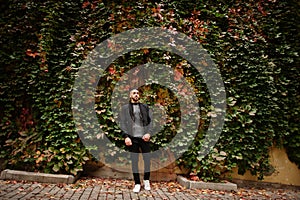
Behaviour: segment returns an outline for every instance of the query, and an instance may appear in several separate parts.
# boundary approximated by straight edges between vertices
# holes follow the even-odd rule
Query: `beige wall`
[[[287,156],[285,149],[281,149],[273,147],[270,151],[270,160],[271,164],[275,169],[275,171],[269,176],[265,176],[263,181],[261,182],[266,182],[284,184],[291,185],[300,186],[300,171],[297,166],[297,165],[291,162],[290,161]],[[257,177],[252,175],[248,172],[246,174],[242,175],[238,175],[237,170],[238,169],[235,169],[233,175],[232,173],[232,178],[238,179],[245,180],[257,181]]]
[[[300,171],[294,163],[290,162],[284,149],[271,148],[270,153],[270,161],[275,170],[270,176],[265,176],[263,182],[276,183],[289,185],[300,186]],[[126,172],[128,173],[117,171],[112,168],[106,167],[101,164],[94,163],[90,163],[85,170],[85,175],[91,176],[102,177],[124,178],[131,179],[133,174]],[[151,179],[158,181],[165,181],[176,180],[176,174],[180,174],[183,173],[183,170],[178,168],[174,163],[169,166],[161,169],[157,171],[151,173]],[[258,181],[257,177],[252,175],[248,172],[243,175],[238,175],[236,168],[231,175],[233,179],[247,180],[252,181]]]

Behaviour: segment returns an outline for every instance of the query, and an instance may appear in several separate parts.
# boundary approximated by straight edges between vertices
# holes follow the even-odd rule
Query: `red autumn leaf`
[[[183,76],[183,70],[181,69],[176,69],[174,73],[174,79],[175,81],[179,81]]]
[[[198,176],[196,175],[192,175],[191,174],[190,179],[194,181],[199,181],[200,180]]]
[[[87,1],[82,4],[82,8],[86,8],[89,4],[90,6],[90,2]]]
[[[95,10],[95,9],[97,6],[98,5],[94,3],[92,4],[91,5],[91,9],[94,10]]]
[[[40,55],[39,54],[38,52],[32,52],[32,50],[31,49],[27,49],[26,54],[28,56],[35,58],[35,57]]]
[[[112,67],[110,67],[109,70],[108,70],[111,75],[115,74],[116,72],[116,70]]]

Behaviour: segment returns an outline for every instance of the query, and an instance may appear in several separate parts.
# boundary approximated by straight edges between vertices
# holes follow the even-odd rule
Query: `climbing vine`
[[[118,128],[111,120],[111,113],[101,111],[110,108],[108,102],[110,93],[114,88],[110,81],[117,81],[125,71],[150,61],[168,65],[177,70],[177,78],[184,77],[195,86],[203,120],[194,141],[190,147],[177,161],[178,165],[183,166],[207,181],[219,179],[224,173],[237,166],[241,175],[247,170],[261,178],[270,170],[268,151],[274,145],[285,147],[291,161],[300,166],[299,102],[299,3],[295,1],[283,2],[267,0],[231,1],[175,1],[163,0],[158,2],[149,0],[137,1],[68,1],[56,2],[47,0],[39,1],[25,0],[17,1],[11,0],[1,6],[0,33],[1,54],[0,115],[0,157],[8,168],[57,173],[67,173],[76,175],[83,170],[84,164],[93,157],[82,144],[75,127],[72,114],[72,92],[74,82],[81,64],[91,51],[100,43],[111,36],[134,28],[157,27],[181,32],[198,42],[208,51],[221,73],[225,86],[227,98],[227,107],[225,124],[218,142],[206,157],[201,157],[199,153],[206,129],[210,111],[210,98],[204,83],[191,64],[173,53],[151,49],[141,49],[125,55],[114,62],[107,70],[106,80],[101,79],[97,88],[101,95],[101,99],[95,101],[97,111],[100,122],[109,125],[106,130],[110,139],[117,138],[122,146]],[[177,101],[176,97],[167,89],[154,85],[150,87],[144,87],[142,91],[152,97],[143,100],[149,104],[158,103],[164,106],[171,119],[178,114]],[[175,121],[166,125],[165,133],[158,134],[153,139],[153,150],[163,146],[177,133]],[[162,101],[166,96],[169,101]]]

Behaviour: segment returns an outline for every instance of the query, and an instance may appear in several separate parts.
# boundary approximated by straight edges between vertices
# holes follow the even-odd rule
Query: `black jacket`
[[[133,108],[133,104],[131,103],[128,104],[123,106],[121,111],[120,118],[121,123],[122,135],[124,138],[128,137],[132,137],[132,129],[134,121]],[[151,136],[152,132],[152,127],[151,114],[149,108],[146,104],[138,103],[139,107],[140,107],[141,117],[142,122],[144,127],[145,127],[144,134],[145,134],[149,133]]]

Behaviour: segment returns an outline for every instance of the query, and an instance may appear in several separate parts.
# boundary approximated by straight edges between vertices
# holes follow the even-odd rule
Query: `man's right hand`
[[[132,144],[132,142],[130,138],[128,136],[125,140],[126,147],[127,146],[131,146]]]

